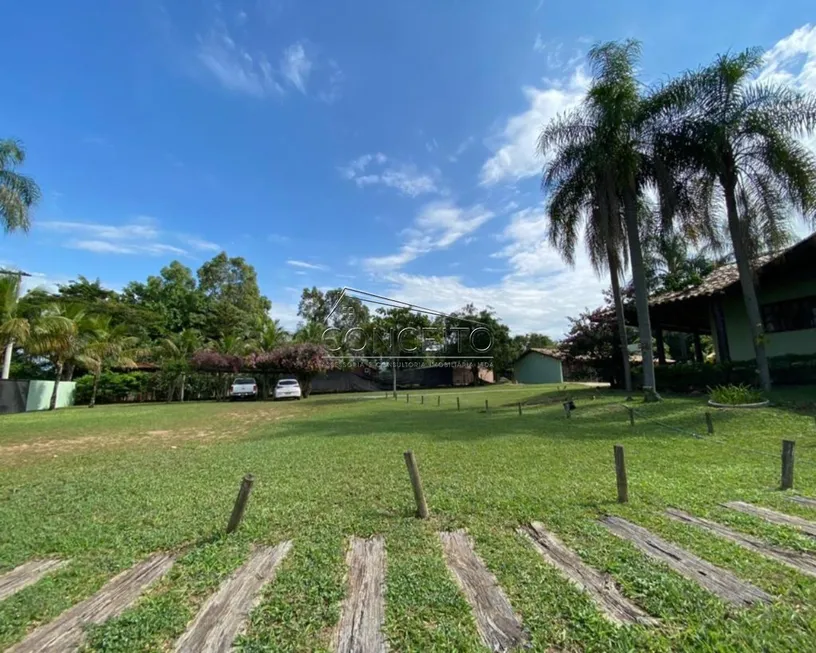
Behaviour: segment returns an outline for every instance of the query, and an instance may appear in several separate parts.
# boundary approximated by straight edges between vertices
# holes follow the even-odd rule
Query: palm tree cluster
[[[734,255],[753,337],[761,386],[768,390],[771,383],[752,265],[759,250],[776,249],[788,240],[791,216],[797,213],[816,225],[816,157],[799,139],[816,129],[816,97],[792,89],[759,82],[756,76],[762,64],[761,50],[719,56],[711,65],[688,72],[654,89],[645,89],[635,74],[641,51],[639,42],[631,40],[594,45],[588,55],[593,80],[580,106],[557,117],[543,129],[537,146],[547,159],[541,186],[548,193],[549,241],[572,264],[581,234],[594,270],[609,273],[629,390],[627,341],[620,282],[627,265],[631,268],[647,398],[658,398],[655,380],[651,326],[649,315],[649,276],[654,275],[644,248],[644,233],[657,222],[663,249],[668,250],[678,237],[693,247],[721,250],[727,241]]]

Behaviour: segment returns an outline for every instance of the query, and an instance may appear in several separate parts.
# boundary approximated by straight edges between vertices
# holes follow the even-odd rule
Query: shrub
[[[136,399],[137,395],[141,395],[150,391],[154,382],[152,375],[142,372],[119,373],[107,371],[100,376],[99,386],[97,393],[97,403],[113,403]],[[76,379],[75,404],[88,404],[91,398],[93,383],[93,375],[89,374]]]
[[[733,405],[761,403],[764,399],[763,395],[757,390],[744,384],[738,385],[723,385],[709,388],[710,400],[716,403]]]

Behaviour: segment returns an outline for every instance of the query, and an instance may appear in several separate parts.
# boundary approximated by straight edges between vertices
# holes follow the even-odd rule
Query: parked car
[[[239,399],[247,399],[256,400],[258,393],[258,386],[254,378],[244,377],[234,379],[230,389],[230,400],[233,401]]]
[[[291,398],[300,400],[302,397],[301,389],[297,380],[295,379],[280,379],[277,383],[274,390],[274,400]]]

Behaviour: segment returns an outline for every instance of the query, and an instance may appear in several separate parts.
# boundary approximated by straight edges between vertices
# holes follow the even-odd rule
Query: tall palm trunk
[[[4,351],[2,367],[2,376],[0,376],[1,379],[8,379],[10,375],[10,368],[13,350],[14,342],[13,340],[10,340],[6,346]]]
[[[54,386],[53,388],[49,406],[49,410],[53,410],[56,408],[58,393],[59,384],[63,373],[64,363],[60,361],[56,364]]]
[[[180,402],[184,403],[185,392],[186,378],[186,374],[182,373],[181,376],[180,398]]]
[[[648,301],[648,290],[646,282],[645,270],[638,226],[637,212],[638,208],[637,197],[635,193],[630,190],[624,194],[624,213],[630,252],[630,257],[636,304],[644,380],[643,386],[652,389],[646,392],[646,401],[658,399],[655,376],[651,328]]]
[[[100,370],[94,374],[94,378],[92,390],[92,395],[89,404],[89,408],[95,407],[96,400],[101,372]]]
[[[632,382],[625,319],[620,289],[619,270],[617,254],[609,244],[607,244],[607,252],[613,296],[617,321],[618,333],[620,339],[622,360],[625,388],[629,395],[632,391]]]
[[[725,194],[729,230],[746,311],[755,352],[756,360],[762,389],[767,392],[771,389],[771,380],[765,344],[765,333],[758,302],[751,265],[745,247],[742,225],[739,217],[735,194],[736,183],[734,179],[723,178],[722,183]]]

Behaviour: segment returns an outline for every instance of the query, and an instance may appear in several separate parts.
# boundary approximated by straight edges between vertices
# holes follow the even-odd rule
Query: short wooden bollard
[[[410,395],[406,393],[406,403],[409,403],[409,399]]]
[[[424,405],[424,395],[422,395],[421,398],[421,405]]]
[[[441,396],[437,396],[439,397],[436,399],[438,399],[437,404],[439,407],[441,404]]]
[[[781,488],[783,490],[791,489],[793,487],[794,467],[794,441],[783,440],[782,457]]]
[[[622,445],[614,445],[614,454],[616,474],[618,501],[620,503],[628,503],[628,484],[625,466],[624,449]]]
[[[489,408],[488,399],[485,399],[485,412],[489,412]]]
[[[235,502],[234,507],[227,526],[226,533],[229,534],[235,531],[238,527],[243,517],[248,499],[254,482],[254,478],[251,474],[247,474],[243,479]]]
[[[457,410],[460,410],[460,399],[461,398],[457,397]]]
[[[522,413],[522,406],[521,402],[518,402],[518,413],[521,417]]]
[[[629,413],[630,426],[635,426],[634,409],[630,407],[626,407]]]
[[[709,435],[714,435],[714,429],[713,420],[710,412],[706,411],[705,416],[707,427],[707,431]]]
[[[422,519],[427,519],[429,514],[417,465],[412,451],[409,450],[404,453],[404,457],[409,474],[417,507],[417,516]]]

